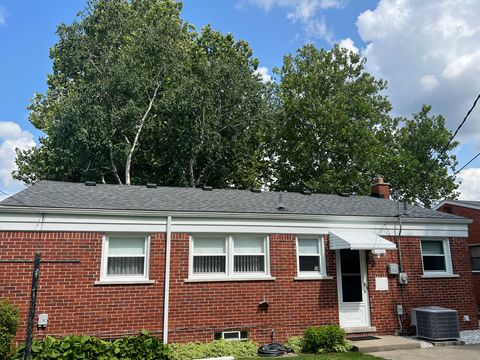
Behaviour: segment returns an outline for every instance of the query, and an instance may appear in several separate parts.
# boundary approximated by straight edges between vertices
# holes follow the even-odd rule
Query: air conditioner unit
[[[456,339],[459,338],[459,330],[458,313],[456,310],[444,308],[436,306],[430,306],[428,307],[423,307],[412,309],[411,317],[412,321],[412,325],[416,326],[417,336],[423,338],[436,341]]]

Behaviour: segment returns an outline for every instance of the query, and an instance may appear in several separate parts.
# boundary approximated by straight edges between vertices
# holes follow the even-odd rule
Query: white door
[[[337,279],[338,285],[339,313],[340,326],[343,328],[349,328],[366,327],[370,326],[370,315],[365,251],[353,250],[344,250],[336,250]]]

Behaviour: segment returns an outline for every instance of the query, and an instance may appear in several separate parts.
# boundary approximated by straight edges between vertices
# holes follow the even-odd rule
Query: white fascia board
[[[437,210],[444,205],[447,204],[461,207],[474,209],[479,210],[480,210],[480,206],[464,202],[460,200],[442,200],[441,202],[434,207],[433,206],[433,210]]]
[[[253,233],[270,234],[274,233],[283,234],[326,234],[333,230],[373,231],[382,236],[398,236],[399,226],[397,218],[387,217],[317,215],[276,214],[199,213],[183,212],[155,212],[151,211],[139,212],[116,210],[48,209],[14,208],[0,207],[0,231],[72,231],[95,232],[136,232],[149,233],[166,231],[166,216],[172,216],[172,232],[201,233]],[[402,236],[413,236],[468,237],[467,226],[472,220],[468,219],[443,219],[409,218],[402,217]]]

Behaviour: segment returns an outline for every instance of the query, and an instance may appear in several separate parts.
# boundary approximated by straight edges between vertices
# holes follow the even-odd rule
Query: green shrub
[[[304,337],[304,351],[308,353],[339,352],[346,352],[350,350],[351,346],[347,341],[345,332],[338,325],[324,325],[326,326],[314,327],[309,327],[305,330]]]
[[[284,345],[294,351],[294,353],[298,354],[302,352],[304,347],[304,338],[301,336],[295,336],[288,338]]]
[[[102,340],[95,337],[82,335],[78,336],[73,335],[58,339],[47,336],[41,341],[35,340],[32,345],[32,360],[61,359],[75,360],[77,359],[90,360],[107,360],[130,359],[138,359],[155,360],[168,359],[168,350],[158,338],[150,336],[146,332],[142,332],[139,336],[130,336],[111,341]],[[23,344],[18,350],[15,359],[19,360],[23,358],[23,354],[25,348]]]
[[[258,344],[251,341],[231,341],[218,340],[208,343],[198,343],[176,344],[170,344],[169,347],[170,352],[169,359],[172,360],[180,360],[227,356],[232,356],[236,358],[242,358],[253,357],[257,356]]]
[[[14,352],[13,340],[16,335],[18,327],[18,308],[10,304],[5,300],[1,300],[0,303],[0,359],[10,359],[11,356],[13,356]]]

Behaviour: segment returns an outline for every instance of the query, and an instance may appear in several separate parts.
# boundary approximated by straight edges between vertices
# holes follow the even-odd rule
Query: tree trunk
[[[113,151],[113,146],[110,142],[109,144],[109,148],[111,165],[111,170],[119,185],[122,185],[122,181],[120,177],[119,176],[116,165],[114,160]]]
[[[131,185],[131,165],[134,152],[138,144],[139,138],[144,125],[149,114],[152,108],[158,94],[161,84],[161,82],[159,81],[149,102],[148,106],[139,123],[137,129],[133,142],[128,152],[126,161],[125,166],[125,185]]]

